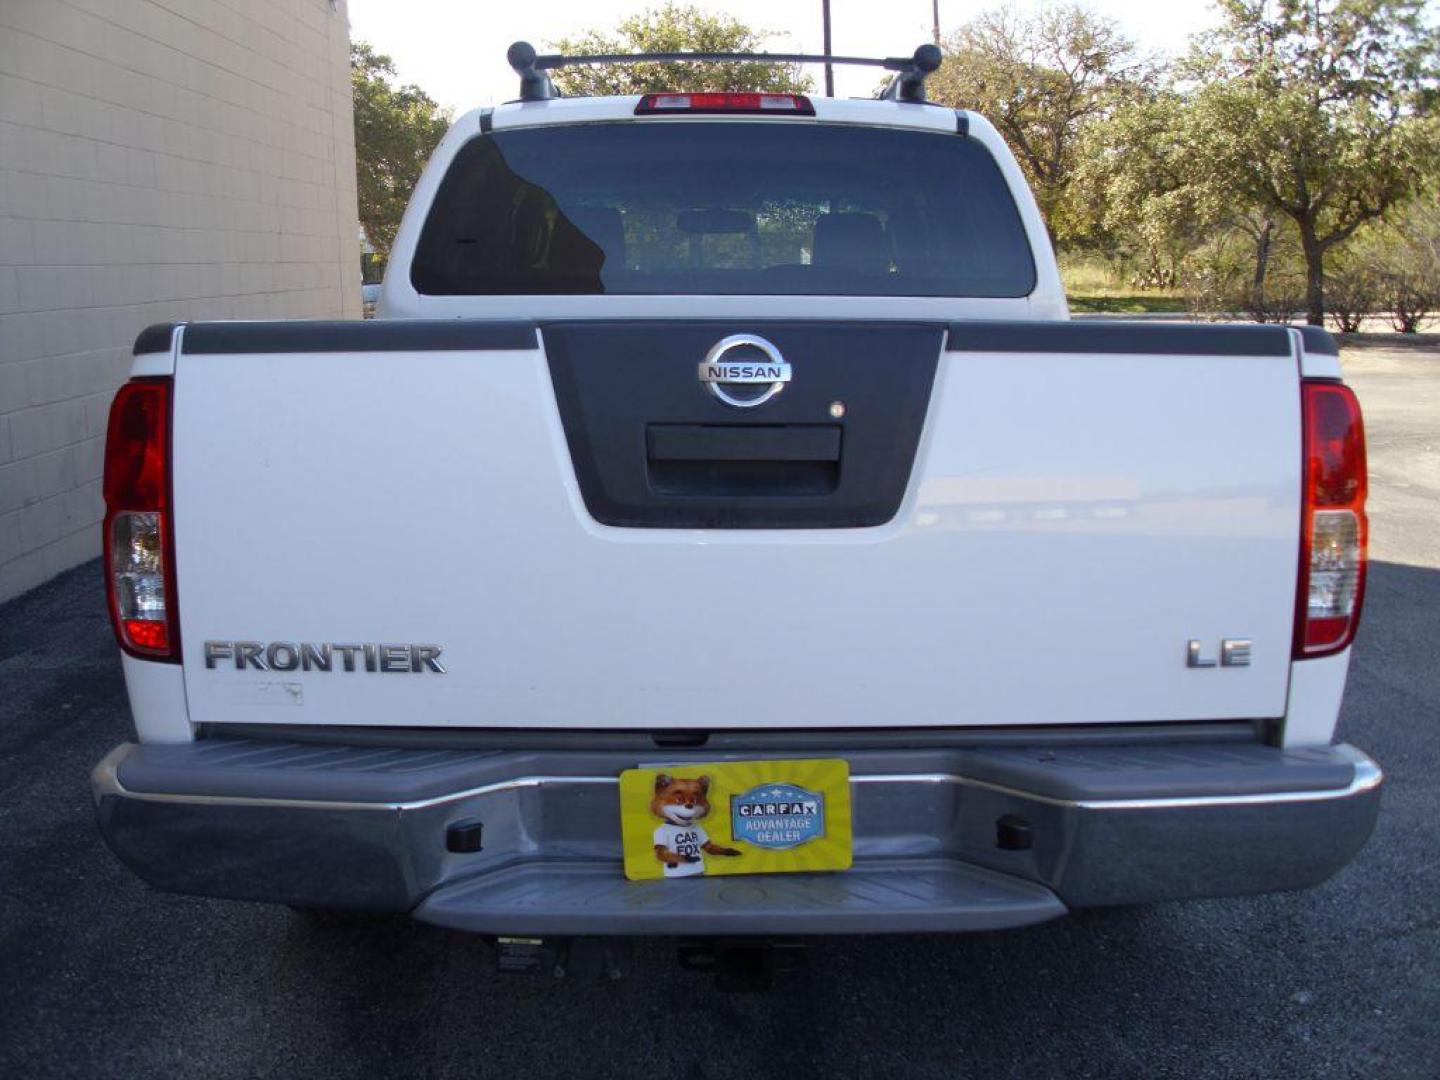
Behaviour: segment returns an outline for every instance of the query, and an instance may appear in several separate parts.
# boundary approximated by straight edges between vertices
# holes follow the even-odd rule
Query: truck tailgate
[[[1067,724],[1273,717],[1285,713],[1296,580],[1301,458],[1297,360],[1289,331],[1279,328],[1106,326],[1102,324],[692,321],[503,325],[454,321],[380,324],[198,324],[184,329],[175,368],[173,500],[185,686],[192,722],[532,728],[692,729]],[[695,372],[708,344],[737,331],[766,335],[794,367],[793,383],[763,408],[734,410],[707,393]],[[1190,641],[1208,661],[1224,640],[1252,642],[1248,666],[1187,666]]]

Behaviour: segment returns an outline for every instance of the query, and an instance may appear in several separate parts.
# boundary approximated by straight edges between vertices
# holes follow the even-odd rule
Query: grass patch
[[[1184,314],[1187,310],[1184,298],[1178,295],[1144,292],[1114,293],[1099,295],[1073,295],[1068,298],[1072,312],[1123,314],[1163,313]]]
[[[1062,278],[1067,292],[1085,296],[1102,295],[1118,292],[1135,291],[1128,286],[1122,273],[1115,267],[1099,258],[1060,254],[1058,258]]]
[[[1136,286],[1120,265],[1093,256],[1079,255],[1061,255],[1060,260],[1061,276],[1067,291],[1072,311],[1083,313],[1124,314],[1183,314],[1187,311],[1184,297],[1178,293],[1144,289]]]

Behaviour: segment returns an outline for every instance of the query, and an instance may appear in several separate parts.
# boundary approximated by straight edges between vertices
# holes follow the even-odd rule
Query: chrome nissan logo
[[[728,405],[739,408],[751,408],[761,405],[779,393],[792,378],[791,367],[772,343],[758,335],[736,334],[724,338],[713,346],[699,366],[699,379],[716,398]]]

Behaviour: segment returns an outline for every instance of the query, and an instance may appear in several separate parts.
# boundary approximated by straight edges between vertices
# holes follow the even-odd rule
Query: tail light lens
[[[170,424],[171,380],[167,378],[134,379],[120,388],[111,406],[108,426],[103,486],[106,508],[104,527],[104,556],[110,612],[117,640],[126,653],[145,659],[177,662],[180,658],[174,577],[174,549],[170,518]]]
[[[635,110],[636,115],[670,113],[747,113],[814,116],[814,106],[804,95],[745,92],[699,92],[688,93],[647,94],[642,97]]]
[[[1305,453],[1302,535],[1294,656],[1299,659],[1329,655],[1345,649],[1353,640],[1362,605],[1366,570],[1368,525],[1365,510],[1367,475],[1364,431],[1360,407],[1352,391],[1341,383],[1310,381],[1302,382],[1302,416]]]

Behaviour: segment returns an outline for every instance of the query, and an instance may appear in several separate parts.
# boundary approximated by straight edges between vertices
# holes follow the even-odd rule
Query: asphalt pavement
[[[1355,862],[1326,885],[1306,892],[1083,913],[1025,930],[977,936],[839,939],[811,949],[809,968],[767,995],[719,994],[706,977],[679,970],[667,943],[640,943],[626,979],[608,983],[498,974],[483,942],[395,917],[317,924],[284,908],[170,896],[150,890],[116,864],[94,829],[87,770],[130,730],[122,683],[94,562],[0,608],[0,1077],[167,1077],[606,1076],[727,1077],[1440,1077],[1440,394],[1440,349],[1346,351],[1346,370],[1367,411],[1372,469],[1372,557],[1369,598],[1348,688],[1341,735],[1372,752],[1389,774],[1377,834]]]

